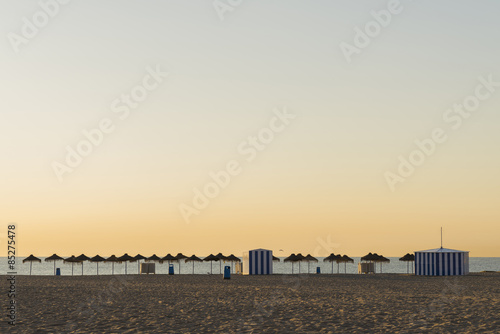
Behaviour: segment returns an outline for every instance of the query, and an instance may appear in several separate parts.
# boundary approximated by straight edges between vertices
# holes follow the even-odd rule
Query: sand
[[[234,276],[225,282],[220,275],[188,275],[176,276],[156,275],[48,277],[23,276],[17,278],[17,326],[8,326],[4,316],[0,325],[0,333],[379,333],[449,333],[498,333],[500,329],[500,273],[483,273],[460,277],[421,277],[392,274],[364,275],[304,275]],[[6,310],[7,293],[2,293],[2,310]]]

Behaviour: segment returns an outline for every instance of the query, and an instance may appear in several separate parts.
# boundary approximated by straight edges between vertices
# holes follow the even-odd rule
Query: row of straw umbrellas
[[[123,256],[117,257],[113,255],[107,258],[104,258],[98,255],[93,257],[89,257],[84,254],[76,257],[73,255],[68,258],[64,258],[55,254],[45,259],[46,262],[54,262],[54,276],[56,273],[56,262],[61,261],[72,264],[72,276],[74,273],[74,264],[77,263],[82,265],[82,276],[84,271],[83,263],[86,261],[96,263],[97,269],[97,275],[99,275],[99,262],[112,263],[112,274],[114,274],[114,263],[125,263],[125,274],[127,274],[127,263],[132,262],[138,262],[138,272],[140,272],[140,261],[149,262],[167,263],[170,265],[171,262],[178,262],[179,266],[179,273],[181,269],[181,260],[184,260],[186,263],[193,262],[193,275],[194,273],[194,262],[211,262],[211,273],[213,273],[212,262],[220,262],[220,273],[222,273],[222,261],[231,262],[231,267],[234,262],[242,262],[239,258],[232,254],[228,256],[225,256],[221,253],[215,255],[211,254],[203,259],[200,258],[195,255],[188,257],[180,253],[175,256],[168,254],[164,257],[160,257],[155,254],[149,257],[146,257],[139,254],[133,257],[126,253]],[[30,262],[30,274],[31,276],[33,262],[42,263],[41,259],[40,259],[32,255],[23,260],[23,263]]]
[[[82,264],[82,276],[84,271],[83,264],[86,261],[96,263],[97,269],[97,275],[99,275],[99,262],[112,263],[112,272],[114,275],[114,263],[125,263],[125,274],[127,274],[127,262],[138,262],[138,272],[140,272],[140,261],[165,263],[178,262],[180,273],[182,259],[187,263],[192,262],[193,266],[193,275],[195,262],[211,262],[211,275],[213,272],[213,262],[220,262],[220,273],[222,273],[222,261],[231,262],[231,268],[234,262],[242,262],[239,258],[234,255],[225,256],[221,253],[215,255],[211,254],[203,259],[193,255],[188,257],[180,253],[175,256],[168,254],[163,257],[159,257],[155,254],[149,257],[146,257],[139,254],[133,257],[126,254],[117,258],[114,254],[106,259],[98,255],[91,258],[83,254],[77,257],[73,256],[66,258],[61,257],[55,254],[45,259],[46,262],[54,262],[54,276],[56,272],[56,262],[61,261],[72,264],[72,276],[74,273],[74,263]],[[299,273],[301,273],[300,266],[301,262],[308,262],[308,274],[310,271],[310,262],[320,262],[316,258],[310,255],[304,256],[300,253],[296,254],[292,254],[288,257],[284,259],[284,262],[292,262],[292,275],[294,272],[294,263],[298,262],[299,266]],[[324,258],[323,262],[331,262],[332,266],[332,274],[333,272],[333,264],[337,262],[337,273],[340,272],[339,265],[344,262],[345,272],[347,274],[347,263],[354,263],[353,259],[346,255],[343,255],[331,253],[328,257]],[[382,271],[382,263],[391,261],[389,259],[376,253],[370,253],[360,258],[363,262],[380,263],[381,273]],[[407,262],[407,273],[409,273],[409,262],[414,262],[416,256],[408,253],[398,260]],[[32,254],[29,257],[23,260],[23,263],[30,262],[30,275],[31,275],[33,262],[43,262]],[[273,256],[273,261],[280,261],[278,257]]]

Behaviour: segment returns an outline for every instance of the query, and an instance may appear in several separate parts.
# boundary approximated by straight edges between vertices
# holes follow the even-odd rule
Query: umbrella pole
[[[97,275],[99,275],[98,267],[99,263],[98,261],[97,263]]]
[[[345,275],[346,273],[346,266],[347,262],[345,262]]]
[[[334,270],[333,265],[333,261],[331,262],[332,266],[332,275],[334,273],[333,270]]]
[[[84,265],[82,261],[82,275],[83,277],[84,267],[83,269]]]
[[[74,262],[72,262],[72,277],[74,274]]]
[[[112,262],[112,275],[114,275],[114,262]]]
[[[338,267],[338,272],[337,272],[339,275],[339,263],[337,261]]]
[[[210,260],[211,266],[211,274],[213,274],[213,270],[212,266],[213,262],[211,261]]]
[[[32,273],[32,261],[30,261],[30,277]]]
[[[193,262],[193,276],[194,274],[194,260]]]
[[[54,277],[56,273],[56,267],[55,269],[56,265],[56,261],[54,261]]]

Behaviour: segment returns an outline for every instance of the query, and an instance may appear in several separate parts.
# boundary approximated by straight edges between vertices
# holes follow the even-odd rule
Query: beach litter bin
[[[56,276],[61,276],[61,272],[60,268],[56,268]]]
[[[174,266],[175,265],[171,264],[169,266],[169,275],[174,275]]]
[[[320,267],[317,267],[316,269],[316,273],[319,274],[321,273]]]
[[[224,270],[224,274],[223,278],[226,279],[230,279],[231,277],[231,267],[229,266],[225,266]]]

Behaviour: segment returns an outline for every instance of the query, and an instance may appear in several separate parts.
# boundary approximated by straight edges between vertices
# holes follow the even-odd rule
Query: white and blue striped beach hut
[[[271,250],[259,249],[254,249],[256,250],[251,250],[243,255],[243,274],[248,275],[269,275],[273,273],[273,254]]]
[[[420,251],[415,252],[415,275],[440,276],[446,276],[467,275],[469,272],[469,252],[443,248],[436,249]]]

